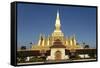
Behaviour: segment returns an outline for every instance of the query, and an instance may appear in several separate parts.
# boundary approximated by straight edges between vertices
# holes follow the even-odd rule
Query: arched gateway
[[[60,51],[56,51],[55,54],[55,60],[61,60],[61,52]]]
[[[49,59],[57,60],[61,60],[65,58],[65,47],[66,49],[65,45],[62,44],[61,40],[57,39],[58,40],[55,40],[53,44],[50,48],[51,48],[51,55],[50,53],[51,58]]]

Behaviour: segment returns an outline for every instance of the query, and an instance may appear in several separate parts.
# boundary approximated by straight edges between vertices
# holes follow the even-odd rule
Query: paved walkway
[[[29,64],[37,64],[50,63],[55,63],[64,62],[68,63],[66,62],[71,62],[84,61],[92,61],[97,59],[82,59],[80,60],[58,60],[60,61],[51,60],[43,62],[35,62],[23,63],[18,63],[18,65],[22,65]]]

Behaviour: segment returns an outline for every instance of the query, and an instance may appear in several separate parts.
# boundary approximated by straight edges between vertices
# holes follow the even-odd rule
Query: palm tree
[[[84,52],[85,48],[84,49],[85,45],[85,42],[83,42],[83,46],[84,50],[83,49],[84,56],[84,60],[85,58],[85,50]]]
[[[87,46],[85,42],[83,42],[83,47],[84,45],[83,49],[84,47],[84,59],[85,57],[85,49],[90,47],[89,46],[88,44]]]
[[[32,43],[33,42],[28,43],[30,44],[30,48],[31,50]]]
[[[83,42],[83,46],[85,46],[85,42]]]

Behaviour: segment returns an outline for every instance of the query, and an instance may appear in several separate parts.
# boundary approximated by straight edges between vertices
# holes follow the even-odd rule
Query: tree
[[[21,50],[25,50],[26,48],[26,46],[21,46]]]
[[[89,45],[85,45],[84,48],[89,48]]]
[[[88,45],[84,42],[83,41],[84,48],[89,48],[89,45]]]
[[[76,43],[76,45],[79,45],[79,43]]]

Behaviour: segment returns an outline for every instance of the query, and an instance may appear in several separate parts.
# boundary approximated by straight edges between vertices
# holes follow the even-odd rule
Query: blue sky
[[[96,8],[88,7],[90,8],[86,7],[78,7],[72,6],[74,7],[70,6],[58,6],[48,5],[44,5],[30,4],[18,3],[17,8],[17,26],[18,24],[17,28],[18,42],[18,47],[22,46],[23,45],[27,46],[28,48],[31,41],[34,45],[35,44],[37,43],[39,39],[39,35],[42,34],[46,35],[44,36],[52,35],[50,34],[54,31],[56,18],[57,10],[59,10],[60,19],[61,23],[61,29],[65,36],[72,36],[74,33],[76,36],[77,42],[80,43],[84,42],[88,44],[90,44],[91,47],[95,47],[96,45]]]

